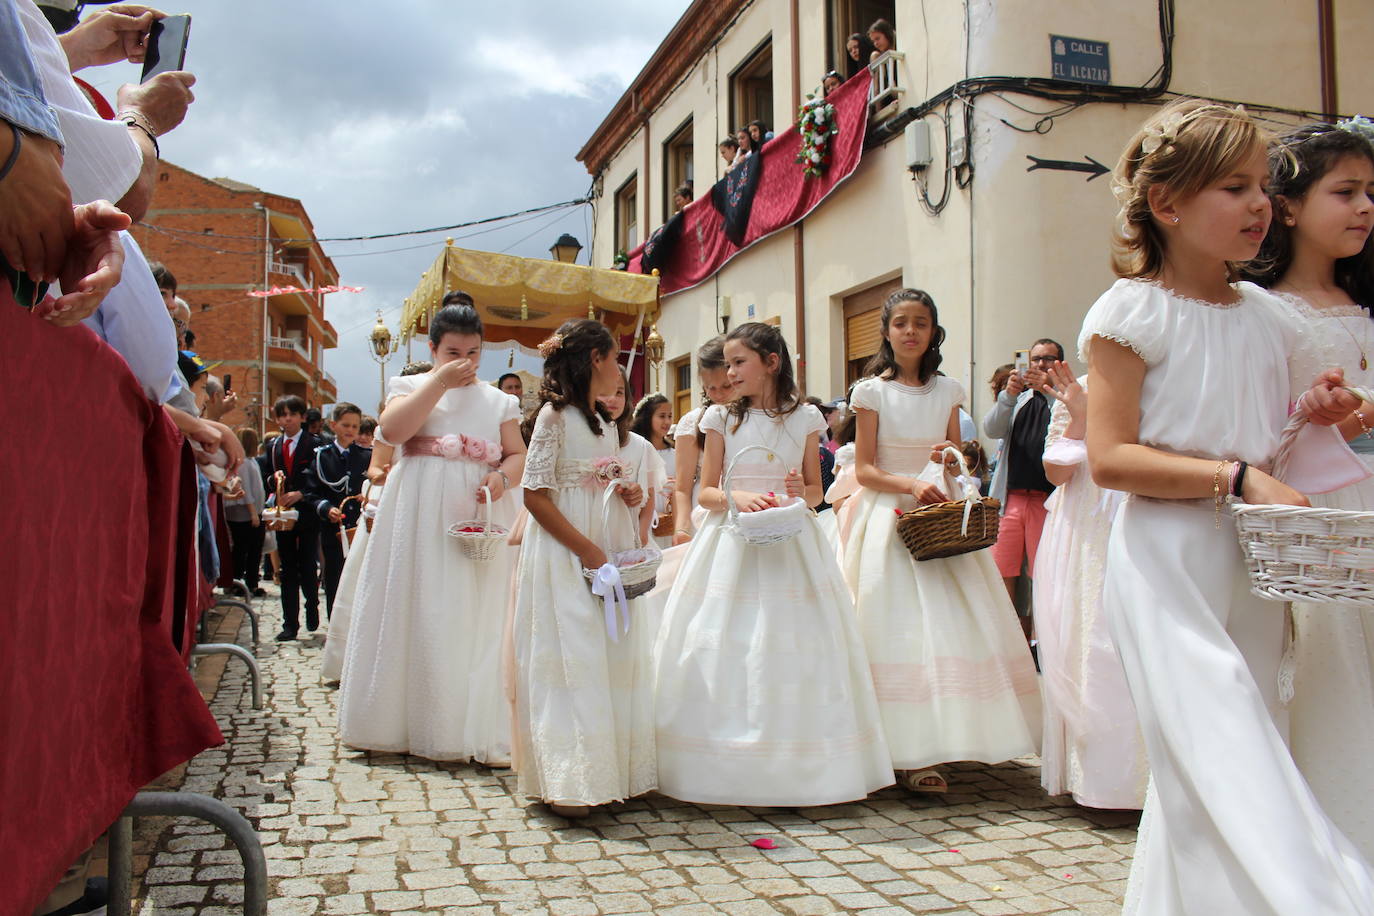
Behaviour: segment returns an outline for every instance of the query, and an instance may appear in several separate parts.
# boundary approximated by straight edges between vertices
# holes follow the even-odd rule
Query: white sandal
[[[945,794],[948,790],[948,784],[944,777],[932,768],[919,771],[907,771],[900,777],[900,783],[910,791],[927,794]],[[936,782],[923,782],[926,780],[936,780]]]

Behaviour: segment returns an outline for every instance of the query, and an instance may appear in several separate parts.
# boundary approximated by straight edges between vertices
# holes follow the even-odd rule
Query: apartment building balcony
[[[301,339],[294,337],[268,337],[269,375],[288,381],[309,383],[313,381],[316,368],[311,361],[309,352]]]
[[[337,331],[333,325],[327,320],[321,321],[323,333],[322,346],[325,349],[330,349],[337,348],[339,340]]]
[[[882,54],[869,64],[871,79],[869,94],[870,116],[876,118],[880,112],[900,101],[905,92],[901,77],[905,53],[895,50],[890,50]]]
[[[338,401],[338,388],[336,379],[329,372],[321,371],[317,387],[320,392],[324,397],[326,403]]]

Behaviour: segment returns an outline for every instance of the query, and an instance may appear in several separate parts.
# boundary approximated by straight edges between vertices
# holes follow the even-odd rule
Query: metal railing
[[[303,269],[299,264],[277,261],[269,261],[269,271],[277,273],[291,275],[299,281],[299,285],[303,288],[310,288],[310,284]]]
[[[901,85],[899,66],[904,59],[904,55],[901,51],[891,50],[883,53],[869,64],[871,79],[869,94],[870,105],[875,109],[881,108],[901,97],[905,90]]]
[[[337,392],[338,386],[335,377],[330,373],[325,370],[322,374],[324,378],[334,387]]]
[[[288,349],[293,349],[308,362],[312,359],[311,358],[301,339],[294,337],[278,337],[274,336],[268,338],[268,343],[270,347],[274,347]]]

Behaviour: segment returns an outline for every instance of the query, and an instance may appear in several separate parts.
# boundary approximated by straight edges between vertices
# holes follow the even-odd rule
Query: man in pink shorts
[[[1002,515],[997,542],[992,548],[994,559],[1012,598],[1024,563],[1032,570],[1046,514],[1045,501],[1054,488],[1045,475],[1042,459],[1052,406],[1048,397],[1034,387],[1044,378],[1045,371],[1057,360],[1063,360],[1063,347],[1055,341],[1041,338],[1030,350],[1030,370],[1024,375],[1014,373],[983,421],[984,432],[989,437],[1002,439],[990,494],[1002,501]],[[1021,621],[1029,638],[1032,620],[1027,616]]]

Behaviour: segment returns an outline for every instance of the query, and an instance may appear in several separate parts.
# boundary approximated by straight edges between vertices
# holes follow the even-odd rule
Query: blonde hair
[[[1230,107],[1198,99],[1179,99],[1156,112],[1130,140],[1113,173],[1113,191],[1121,205],[1112,242],[1112,266],[1118,277],[1147,278],[1156,276],[1163,266],[1167,242],[1155,221],[1149,202],[1150,188],[1163,185],[1172,199],[1191,197],[1230,174],[1257,149],[1266,150],[1271,138],[1240,106]],[[1238,265],[1227,263],[1232,280],[1239,278]]]

